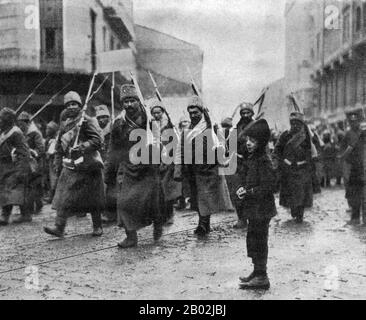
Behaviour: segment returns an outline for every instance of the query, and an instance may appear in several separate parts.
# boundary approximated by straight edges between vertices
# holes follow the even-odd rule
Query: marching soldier
[[[130,140],[130,135],[133,130],[138,130],[147,136],[147,127],[148,123],[146,111],[139,100],[135,86],[130,84],[126,84],[121,87],[121,104],[126,113],[124,117],[118,117],[113,125],[111,139],[110,147],[108,152],[105,175],[105,182],[108,186],[115,184],[117,179],[118,190],[117,197],[117,212],[119,225],[124,227],[127,236],[126,239],[117,245],[121,248],[128,248],[137,246],[138,242],[137,231],[152,224],[154,227],[154,240],[157,241],[161,238],[163,230],[163,224],[161,212],[159,209],[159,192],[160,188],[159,177],[159,165],[152,165],[149,158],[147,163],[138,164],[131,162],[130,154],[137,142]],[[147,148],[141,152],[147,151],[151,155],[152,145],[144,145],[140,148]],[[118,171],[116,178],[115,171],[117,165]]]
[[[66,111],[63,116],[62,123],[56,146],[55,167],[59,177],[55,194],[52,205],[55,210],[57,210],[57,215],[54,228],[45,227],[44,231],[49,234],[58,237],[63,237],[68,217],[80,213],[91,213],[93,225],[93,236],[101,236],[103,233],[101,217],[101,213],[104,208],[105,200],[102,173],[103,164],[99,152],[102,146],[102,139],[99,133],[99,129],[95,119],[86,116],[84,117],[76,147],[74,147],[78,134],[78,125],[81,120],[82,114],[82,103],[79,94],[71,91],[65,95],[64,100]]]
[[[280,205],[290,209],[292,217],[299,223],[303,223],[304,209],[312,207],[313,199],[312,174],[312,143],[308,127],[304,121],[304,114],[298,111],[290,113],[290,130],[282,133],[275,147],[274,154],[275,167],[279,169],[280,173]]]
[[[103,147],[101,151],[101,155],[104,162],[105,161],[107,154],[110,141],[111,133],[111,125],[112,127],[110,113],[107,106],[103,105],[102,105],[95,107],[96,113],[96,118],[98,122],[99,126],[102,131],[103,145]]]
[[[219,175],[219,166],[217,162],[217,148],[220,147],[215,140],[215,135],[213,133],[212,125],[204,109],[202,100],[197,96],[193,96],[189,101],[187,109],[191,120],[190,132],[181,138],[182,150],[189,148],[192,152],[192,159],[185,159],[184,152],[181,152],[182,157],[181,162],[183,164],[182,173],[183,178],[189,181],[191,192],[191,201],[198,204],[199,222],[194,234],[201,237],[209,234],[211,230],[210,227],[210,221],[211,215],[222,211],[227,202],[226,195],[229,199],[229,194],[225,179]],[[210,153],[214,155],[214,161],[210,161]],[[197,151],[195,147],[201,144]]]
[[[100,105],[95,108],[96,114],[96,118],[98,122],[101,132],[103,142],[103,146],[101,151],[101,155],[104,162],[106,161],[108,150],[110,143],[112,126],[110,113],[108,107],[104,105]],[[117,219],[117,199],[116,201],[117,188],[116,184],[106,186],[106,204],[105,209],[102,215],[102,219],[103,223],[107,224],[114,223]],[[117,168],[115,168],[115,175],[117,175]]]
[[[161,198],[161,205],[165,222],[168,226],[174,223],[174,209],[173,207],[174,203],[179,197],[182,193],[182,186],[181,182],[174,181],[174,164],[167,165],[167,164],[162,163],[160,164]],[[159,141],[163,146],[168,144],[172,142],[173,137],[165,136],[165,132],[169,135],[174,132],[174,126],[171,122],[167,114],[166,110],[162,104],[158,99],[154,99],[151,103],[151,113],[153,117],[153,121],[157,124],[157,128],[160,129],[159,136]],[[176,136],[176,141],[178,138]],[[170,151],[173,153],[173,150]],[[169,156],[173,156],[172,154]]]
[[[346,198],[351,209],[351,217],[350,224],[360,224],[360,214],[362,202],[363,178],[363,149],[361,136],[362,132],[360,126],[362,118],[357,112],[349,112],[347,117],[350,127],[344,138],[344,152],[339,157],[340,159],[344,159],[345,173],[344,180],[346,192]]]
[[[4,226],[9,223],[9,218],[12,212],[13,205],[19,205],[21,216],[13,221],[14,223],[31,222],[32,218],[29,203],[29,189],[28,180],[30,173],[30,168],[29,164],[30,154],[28,146],[24,135],[20,128],[15,125],[16,121],[16,115],[14,111],[4,107],[0,112],[0,205],[2,209],[2,213],[0,217],[0,225]]]
[[[39,214],[43,207],[43,201],[42,203],[43,193],[43,173],[45,153],[45,147],[44,140],[42,134],[36,125],[31,120],[31,116],[28,112],[23,112],[19,115],[17,123],[19,127],[23,132],[26,138],[26,141],[30,149],[31,159],[31,166],[32,172],[29,179],[31,193],[30,198],[31,209],[35,214]]]

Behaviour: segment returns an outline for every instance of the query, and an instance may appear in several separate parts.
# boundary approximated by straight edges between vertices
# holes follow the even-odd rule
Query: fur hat
[[[74,102],[78,103],[81,108],[82,104],[82,103],[80,95],[77,92],[71,91],[64,96],[64,105],[67,105],[69,103]]]
[[[22,112],[18,117],[18,121],[29,121],[31,120],[31,116],[30,114],[26,112]]]
[[[7,124],[11,126],[15,124],[16,120],[16,115],[15,111],[9,108],[4,108],[0,110],[0,118],[4,120]]]
[[[302,122],[304,125],[305,123],[305,116],[302,112],[296,111],[290,113],[290,121],[295,120]]]
[[[249,124],[243,132],[243,135],[251,137],[255,139],[261,147],[265,147],[268,143],[270,139],[271,135],[271,132],[268,124],[266,120],[264,119],[260,119],[258,120],[253,122]]]
[[[137,92],[135,86],[132,84],[125,84],[121,86],[120,95],[120,100],[122,104],[124,100],[128,98],[134,98],[138,100],[139,100]]]
[[[160,108],[164,113],[165,111],[165,109],[160,101],[156,98],[152,99],[151,98],[151,102],[150,100],[149,103],[151,114],[155,108]]]
[[[57,132],[59,128],[58,124],[56,122],[52,121],[51,121],[47,124],[46,129],[51,131],[53,132]]]
[[[202,99],[198,96],[195,95],[188,99],[188,105],[187,110],[192,107],[196,107],[200,109],[203,113],[204,106],[203,108],[203,103]]]
[[[253,104],[244,102],[239,105],[240,109],[240,112],[245,111],[250,111],[254,116],[254,108]]]
[[[110,113],[108,107],[105,105],[100,105],[96,107],[95,106],[96,115],[97,119],[99,117],[110,117]]]
[[[221,125],[224,128],[232,128],[233,126],[233,119],[229,117],[227,117],[223,119],[222,118]]]
[[[355,111],[351,111],[351,112],[346,113],[347,119],[349,121],[362,121],[362,117],[360,113],[360,112]]]

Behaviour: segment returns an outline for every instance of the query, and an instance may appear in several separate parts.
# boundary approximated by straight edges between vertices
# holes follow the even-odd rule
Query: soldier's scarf
[[[194,128],[190,129],[189,133],[187,135],[187,139],[188,143],[191,143],[193,140],[194,139],[203,133],[206,129],[211,131],[212,139],[213,144],[212,149],[213,150],[219,147],[220,145],[218,138],[213,129],[208,127],[207,121],[206,121],[205,117],[202,117],[202,119],[200,121]]]
[[[311,136],[308,127],[304,124],[299,132],[295,134],[294,135],[287,143],[285,147],[284,153],[286,159],[286,155],[293,155],[297,153],[297,150],[301,144],[305,141],[308,132],[308,134],[310,139],[311,151],[312,158],[316,158],[318,154],[316,149],[310,138]]]

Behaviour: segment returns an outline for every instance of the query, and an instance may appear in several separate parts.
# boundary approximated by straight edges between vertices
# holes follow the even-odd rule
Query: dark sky
[[[217,120],[231,112],[241,101],[254,101],[264,86],[284,76],[284,12],[285,0],[134,0],[134,6],[135,22],[158,30],[195,44],[199,45],[204,52],[205,57],[203,75],[204,98]]]

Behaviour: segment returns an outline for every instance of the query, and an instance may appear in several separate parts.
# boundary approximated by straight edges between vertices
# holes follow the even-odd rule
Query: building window
[[[356,32],[359,32],[361,29],[361,8],[359,7],[357,7],[356,12]]]
[[[115,48],[115,41],[113,35],[111,35],[110,40],[110,50],[114,50]]]
[[[350,38],[350,15],[349,8],[344,12],[343,17],[343,42],[348,42]]]
[[[320,45],[320,33],[318,33],[316,37],[316,51],[317,59],[319,59]]]
[[[46,28],[45,31],[45,43],[46,57],[49,58],[55,58],[56,52],[56,29],[52,28]]]
[[[107,29],[104,25],[103,30],[103,50],[104,52],[107,51]]]
[[[363,28],[366,29],[366,2],[364,2],[362,6],[363,16]]]

